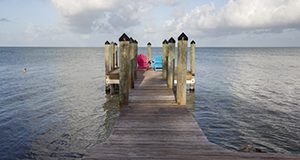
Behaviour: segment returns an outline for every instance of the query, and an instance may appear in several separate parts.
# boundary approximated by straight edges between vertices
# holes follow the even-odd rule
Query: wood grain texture
[[[168,66],[167,73],[168,71],[167,76],[168,76],[167,79],[167,84],[169,89],[172,89],[174,86],[174,74],[175,58],[175,43],[169,43],[168,46]]]
[[[129,41],[121,41],[120,44],[120,67],[119,78],[120,82],[119,83],[119,87],[120,105],[126,105],[128,104],[129,88],[129,81],[128,83],[129,77],[128,79],[129,72],[128,68],[130,67],[129,61],[130,55],[130,46]]]
[[[195,43],[191,43],[190,50],[190,69],[192,77],[193,78],[195,78],[195,52],[196,48],[195,47]],[[195,90],[195,84],[191,84],[190,86],[190,90],[193,91]]]
[[[186,105],[186,90],[187,68],[187,41],[185,40],[182,40],[178,41],[178,51],[177,76],[177,83],[176,88],[177,86],[176,95],[176,99],[178,104],[181,105]]]
[[[117,121],[109,138],[103,143],[93,146],[88,152],[83,159],[116,160],[144,160],[148,159],[155,160],[258,160],[283,160],[287,159],[292,160],[299,160],[300,157],[280,154],[252,153],[245,153],[230,151],[223,148],[208,141],[198,124],[186,107],[177,105],[174,99],[174,95],[171,89],[167,89],[167,86],[163,85],[160,86],[161,90],[155,89],[143,88],[142,85],[151,86],[153,84],[162,84],[167,82],[162,80],[162,73],[148,71],[144,73],[140,71],[138,73],[138,80],[135,84],[136,86],[141,85],[130,91],[129,104],[123,107],[120,116]]]
[[[167,78],[167,72],[168,66],[167,68],[168,64],[167,60],[168,54],[168,44],[163,44],[163,79],[166,80]]]
[[[110,70],[109,65],[109,61],[110,47],[111,47],[110,44],[106,44],[105,47],[105,71],[106,75],[108,75]]]

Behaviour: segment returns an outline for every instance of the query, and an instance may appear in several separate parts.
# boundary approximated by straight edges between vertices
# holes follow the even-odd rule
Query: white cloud
[[[86,34],[90,33],[94,31],[105,32],[114,32],[114,30],[121,28],[125,29],[130,27],[135,26],[141,23],[141,19],[145,16],[150,9],[159,5],[174,5],[180,2],[177,0],[158,0],[154,1],[150,0],[94,0],[52,0],[53,3],[63,16],[66,24],[72,29],[77,32]]]
[[[65,16],[72,16],[80,14],[88,10],[89,11],[98,11],[96,10],[102,11],[109,10],[113,9],[116,4],[117,1],[115,0],[75,0],[77,1],[71,0],[52,0],[52,1],[55,5],[62,13]]]
[[[251,28],[260,28],[277,27],[281,28],[290,27],[295,27],[294,25],[300,25],[300,1],[296,0],[254,0],[250,1],[242,0],[237,1],[230,1],[225,8],[221,13],[225,21],[229,27],[234,26],[232,27]]]
[[[174,28],[176,25],[175,32],[189,31],[195,34],[210,35],[217,36],[215,35],[234,34],[238,34],[244,32],[281,32],[286,29],[300,29],[300,1],[296,0],[230,0],[223,8],[217,9],[213,3],[208,4],[195,7],[193,10],[187,13],[183,16],[179,17],[166,21],[165,26],[167,28]]]

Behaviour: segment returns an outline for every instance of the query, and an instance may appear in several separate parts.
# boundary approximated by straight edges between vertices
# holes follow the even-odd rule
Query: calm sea
[[[106,96],[104,92],[104,48],[0,48],[0,159],[80,159],[90,147],[97,143],[104,141],[119,114],[119,107],[117,103],[117,96]],[[300,154],[300,48],[197,48],[196,59],[196,91],[188,95],[189,109],[194,115],[209,140],[229,149],[238,150],[247,144],[251,144],[267,152],[293,153]],[[153,48],[154,56],[161,53],[162,48]],[[139,48],[140,53],[146,53],[146,48]],[[25,67],[27,69],[26,73],[22,72]]]

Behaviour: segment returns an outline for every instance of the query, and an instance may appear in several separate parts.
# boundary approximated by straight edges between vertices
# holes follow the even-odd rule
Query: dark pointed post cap
[[[109,45],[110,44],[107,40],[105,43],[105,45]]]
[[[151,45],[150,41],[149,43],[148,41],[147,45]]]
[[[135,43],[138,44],[138,42],[139,41],[135,40]]]
[[[191,44],[196,44],[194,40],[193,41],[192,39]]]
[[[120,43],[122,41],[129,41],[130,40],[128,36],[124,33],[119,39]]]
[[[131,42],[129,43],[134,43],[134,40],[131,36],[129,40]]]
[[[178,40],[186,40],[187,42],[188,38],[185,34],[186,33],[182,33],[178,38]]]
[[[116,46],[119,44],[115,43],[113,44]]]
[[[163,42],[163,44],[168,44],[168,40],[167,42],[166,38]]]
[[[175,43],[176,42],[174,38],[172,37],[171,37],[168,42],[169,43]]]

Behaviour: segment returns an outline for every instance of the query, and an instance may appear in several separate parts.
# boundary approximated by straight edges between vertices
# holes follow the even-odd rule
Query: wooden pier
[[[128,80],[129,88],[133,88],[134,84],[134,79],[136,79],[137,56],[138,54],[138,42],[131,37],[130,39],[125,33],[119,38],[120,44],[120,49],[118,53],[118,45],[114,42],[105,41],[105,72],[106,79],[105,81],[106,91],[114,95],[120,86],[120,78],[121,79],[125,80],[127,76]],[[187,69],[188,42],[188,38],[183,32],[178,39],[178,62],[176,67],[175,62],[175,39],[171,37],[168,41],[164,40],[162,43],[162,49],[161,53],[163,57],[163,79],[167,81],[168,88],[172,88],[179,82],[180,85],[175,86],[180,90],[185,90],[189,84],[189,90],[194,92],[195,88],[195,47],[195,41],[191,41],[190,48],[190,70]],[[149,41],[147,44],[148,57],[148,61],[152,62],[152,51],[151,44]],[[181,97],[179,96],[178,100],[185,96],[184,92]],[[186,100],[183,98],[182,101],[184,106]],[[123,72],[120,68],[123,63]],[[123,87],[127,88],[127,86],[121,86],[121,88]],[[119,56],[120,60],[117,60]],[[121,73],[124,76],[120,76]],[[124,47],[124,43],[126,44]]]
[[[254,160],[258,159],[265,160],[299,160],[300,156],[293,155],[262,153],[250,153],[230,151],[208,141],[192,114],[186,109],[186,86],[189,80],[192,81],[190,88],[193,92],[195,81],[195,42],[191,41],[190,52],[191,56],[190,60],[191,68],[189,72],[187,69],[188,38],[183,32],[178,38],[178,63],[175,67],[175,39],[171,37],[169,41],[163,40],[163,50],[164,68],[162,72],[156,72],[152,70],[136,70],[137,62],[136,58],[138,49],[137,41],[124,34],[120,37],[119,56],[118,52],[116,43],[105,42],[106,56],[106,84],[112,93],[117,85],[119,86],[119,101],[122,108],[120,115],[108,139],[103,143],[95,145],[85,156],[84,159],[122,160],[160,159],[171,160]],[[147,46],[150,59],[152,54],[150,41]],[[119,63],[117,57],[120,58]]]
[[[168,88],[161,72],[155,72],[151,70],[145,72],[138,71],[138,76],[135,82],[134,89],[129,91],[129,102],[127,106],[123,106],[120,116],[114,126],[110,137],[103,143],[95,145],[83,159],[116,160],[134,160],[152,159],[176,160],[178,159],[185,160],[254,160],[258,159],[265,160],[299,160],[300,157],[280,154],[252,153],[236,152],[227,150],[208,141],[198,124],[186,107],[177,105],[173,90]]]

